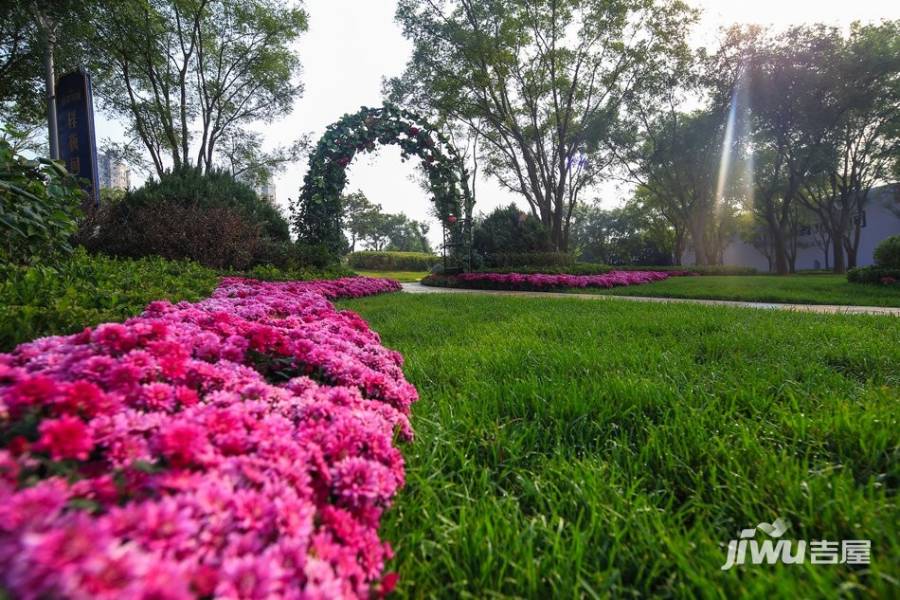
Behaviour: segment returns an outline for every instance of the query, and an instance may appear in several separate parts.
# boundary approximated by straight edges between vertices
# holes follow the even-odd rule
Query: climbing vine
[[[300,196],[291,208],[293,226],[301,244],[320,247],[335,257],[344,249],[341,197],[347,180],[346,169],[357,153],[374,151],[378,145],[392,144],[399,145],[404,161],[414,156],[419,158],[427,175],[436,212],[446,232],[447,250],[460,266],[466,266],[470,250],[472,198],[467,182],[464,164],[445,136],[428,125],[424,119],[413,113],[390,104],[377,108],[363,107],[358,113],[346,115],[327,128],[310,158],[309,167]]]

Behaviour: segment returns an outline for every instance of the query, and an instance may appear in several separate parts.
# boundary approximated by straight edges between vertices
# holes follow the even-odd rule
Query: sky
[[[361,106],[380,105],[382,79],[401,74],[413,48],[393,19],[396,3],[392,0],[307,0],[303,3],[309,13],[309,30],[296,44],[303,66],[302,79],[306,91],[296,102],[292,114],[273,123],[258,126],[268,146],[288,144],[304,133],[311,132],[314,140],[332,123],[346,113],[356,112]],[[697,45],[714,45],[719,28],[735,23],[757,23],[780,28],[804,22],[822,22],[844,26],[855,20],[874,21],[885,18],[900,18],[900,2],[872,0],[687,0],[690,4],[704,11],[693,38]],[[402,212],[411,218],[431,222],[433,242],[439,238],[438,223],[429,217],[427,195],[412,178],[415,172],[415,162],[402,163],[397,147],[387,146],[377,152],[359,156],[348,168],[347,192],[361,189],[370,200],[381,205],[386,212]],[[524,201],[490,180],[478,181],[476,212],[486,213],[498,206],[515,202],[524,208]],[[305,160],[289,167],[276,178],[277,201],[285,210],[291,198],[296,198],[306,170]],[[601,201],[605,207],[616,206],[629,196],[629,187],[610,181],[593,191],[583,199]],[[99,118],[97,138],[121,139],[121,126],[107,118]]]

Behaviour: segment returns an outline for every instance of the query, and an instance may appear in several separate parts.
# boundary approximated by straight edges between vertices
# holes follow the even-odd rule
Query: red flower
[[[447,220],[451,224],[455,224],[457,221],[457,217],[453,215],[450,215]]]
[[[197,425],[186,423],[181,423],[170,428],[161,435],[160,442],[162,454],[176,467],[186,467],[199,462],[202,454],[207,450],[208,442],[205,431]]]
[[[884,276],[880,278],[880,282],[884,285],[891,285],[895,283],[896,283],[897,279],[891,276]]]
[[[49,419],[42,422],[39,428],[41,435],[37,445],[42,449],[49,451],[52,459],[57,460],[72,458],[86,460],[94,445],[92,435],[83,421],[75,416],[65,416],[58,419]]]
[[[410,136],[415,136],[420,132],[419,128],[413,126],[409,128],[408,132]]]

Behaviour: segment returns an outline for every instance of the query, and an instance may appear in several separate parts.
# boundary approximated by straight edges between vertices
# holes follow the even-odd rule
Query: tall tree
[[[597,141],[606,136],[623,103],[624,96],[644,79],[657,77],[666,55],[688,52],[684,36],[695,15],[679,0],[400,0],[396,17],[416,47],[403,79],[416,81],[418,97],[430,96],[429,105],[481,134],[486,173],[495,177],[503,187],[523,195],[533,214],[541,219],[557,249],[567,249],[570,218],[582,190],[597,179],[609,162]]]
[[[855,266],[860,239],[861,214],[865,209],[872,186],[892,180],[892,171],[900,151],[900,20],[873,25],[853,24],[849,36],[823,67],[826,73],[818,95],[830,97],[831,112],[819,111],[812,126],[823,128],[822,143],[815,149],[818,157],[815,176],[805,180],[800,192],[800,201],[814,213],[828,232],[833,257],[833,270],[838,273]]]
[[[98,88],[105,107],[126,119],[132,132],[145,146],[159,175],[170,165],[175,169],[192,166],[208,172],[216,165],[216,151],[221,141],[239,135],[243,125],[257,121],[267,122],[289,110],[302,88],[298,80],[300,64],[291,44],[307,29],[307,15],[302,9],[277,0],[125,0],[109,5],[95,17],[95,35],[90,39],[94,71],[100,75]]]

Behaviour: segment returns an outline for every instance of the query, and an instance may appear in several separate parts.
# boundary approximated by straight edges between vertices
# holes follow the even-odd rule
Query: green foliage
[[[571,254],[556,252],[521,252],[517,253],[509,252],[505,253],[489,254],[484,257],[481,270],[487,270],[494,267],[506,268],[515,267],[568,267],[575,264],[575,257]]]
[[[107,109],[124,118],[130,137],[141,140],[159,176],[170,161],[176,169],[194,166],[208,173],[215,165],[226,162],[232,171],[256,180],[261,169],[270,176],[273,165],[266,163],[279,157],[262,152],[248,128],[254,123],[271,121],[289,112],[303,90],[299,76],[301,65],[295,43],[308,26],[307,13],[299,3],[276,0],[118,0],[114,2],[93,2],[89,20],[92,32],[77,39],[83,47],[82,58],[95,77],[96,88]]]
[[[190,262],[176,262],[155,258],[136,260],[121,260],[89,255],[80,248],[68,259],[55,266],[34,266],[29,268],[10,266],[0,267],[0,351],[9,350],[16,344],[46,335],[78,332],[85,327],[108,321],[120,321],[140,313],[149,302],[160,299],[196,301],[209,295],[217,282],[217,273]]]
[[[423,399],[412,407],[417,440],[406,454],[407,486],[387,513],[382,532],[397,554],[388,568],[401,573],[397,597],[546,598],[833,598],[840,588],[870,598],[895,597],[896,556],[900,555],[896,493],[897,407],[900,321],[886,317],[821,315],[682,305],[480,296],[476,294],[403,294],[341,302],[341,306],[360,312],[388,346],[404,354],[404,371]],[[802,565],[746,567],[722,572],[728,543],[741,530],[778,517],[792,523],[784,539],[808,540],[872,539],[872,566],[818,565]]]
[[[351,268],[378,271],[428,271],[435,265],[441,262],[441,258],[432,254],[420,252],[410,252],[388,251],[379,252],[371,251],[352,252],[348,257],[348,263]]]
[[[387,103],[384,107],[374,109],[363,107],[358,113],[344,115],[340,120],[328,127],[309,160],[309,167],[300,196],[292,208],[292,224],[301,244],[322,245],[334,256],[340,255],[345,247],[343,232],[341,200],[347,177],[345,170],[357,153],[373,151],[377,144],[397,144],[405,161],[414,155],[420,158],[431,188],[436,214],[449,230],[456,249],[462,249],[467,241],[466,230],[472,203],[462,162],[446,137],[436,131],[421,117]]]
[[[149,182],[143,187],[126,195],[121,201],[103,204],[100,210],[92,213],[82,226],[78,240],[91,250],[118,256],[134,258],[155,255],[170,259],[191,259],[212,268],[232,268],[243,269],[266,263],[285,268],[309,264],[300,260],[290,241],[288,224],[275,207],[257,196],[253,190],[224,172],[201,173],[198,169],[183,169]]]
[[[900,270],[900,235],[895,235],[887,238],[878,244],[873,254],[874,260],[876,265],[883,268],[894,269]]]
[[[323,267],[308,266],[304,267],[297,266],[286,268],[279,268],[269,264],[255,266],[248,271],[236,272],[232,274],[249,278],[270,281],[304,281],[320,279],[335,279],[357,275],[354,271],[339,264],[333,264]]]
[[[521,211],[514,203],[504,207],[499,207],[486,216],[478,219],[473,230],[473,252],[483,257],[496,254],[549,253],[552,249],[549,234],[539,218]]]
[[[673,264],[674,244],[672,229],[656,210],[644,203],[632,201],[622,207],[606,210],[597,204],[577,206],[573,218],[570,244],[580,260],[611,265],[646,265],[650,266],[669,265]]]
[[[130,207],[153,207],[155,203],[164,201],[183,206],[196,206],[201,208],[224,207],[238,212],[245,217],[248,222],[261,225],[263,235],[275,240],[289,241],[289,225],[278,209],[265,200],[259,198],[252,188],[237,180],[226,171],[216,170],[206,173],[194,168],[183,169],[166,173],[158,179],[151,179],[142,187],[127,195],[123,202]]]
[[[81,213],[80,208],[83,196],[74,177],[70,176],[60,164],[45,159],[29,160],[17,154],[7,140],[0,138],[0,263],[28,264],[53,260],[72,251],[68,238],[77,230],[76,220]]]
[[[881,267],[876,265],[853,268],[848,270],[847,275],[847,281],[856,284],[874,284],[895,287],[900,278],[900,268]]]
[[[396,17],[415,49],[403,76],[387,83],[392,97],[408,105],[428,110],[446,120],[476,128],[481,142],[477,151],[487,173],[497,177],[503,187],[524,195],[548,229],[553,249],[566,251],[568,219],[581,191],[595,183],[609,166],[612,158],[607,150],[614,127],[628,98],[652,82],[671,88],[681,77],[674,67],[690,59],[687,32],[696,15],[685,3],[668,0],[568,0],[564,2],[495,0],[489,2],[400,0]]]

